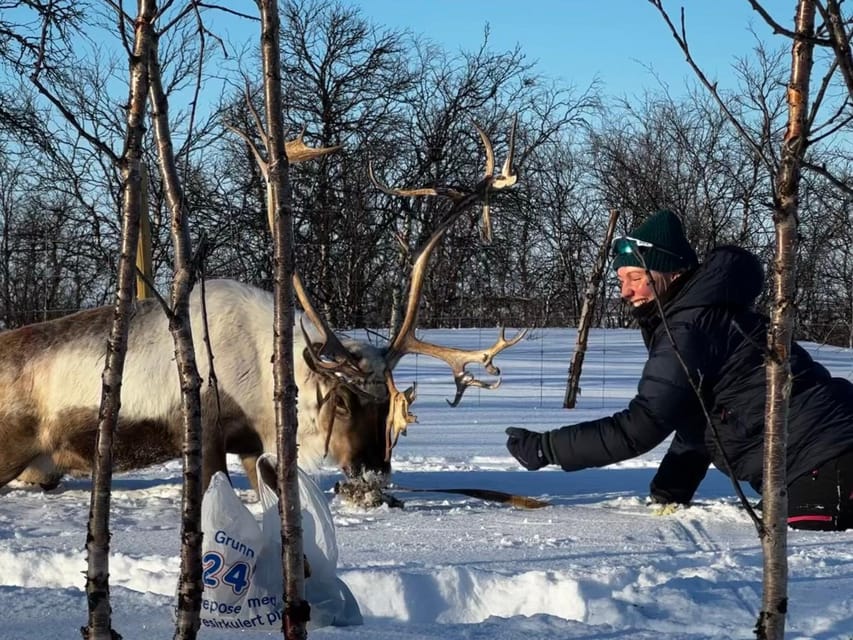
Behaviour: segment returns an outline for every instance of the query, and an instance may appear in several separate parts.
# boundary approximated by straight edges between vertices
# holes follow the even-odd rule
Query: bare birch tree
[[[773,265],[774,296],[768,333],[767,383],[766,394],[763,483],[763,535],[761,540],[764,553],[763,592],[762,608],[756,626],[756,636],[762,640],[781,640],[784,636],[788,600],[787,531],[787,433],[789,402],[791,386],[790,353],[794,328],[795,306],[799,189],[801,165],[808,143],[809,90],[814,42],[815,0],[798,0],[788,94],[788,125],[782,145],[781,161],[776,178],[773,215],[776,234],[776,253]]]
[[[307,638],[307,622],[310,616],[310,606],[305,598],[303,545],[297,469],[297,450],[296,443],[297,421],[296,410],[297,390],[294,378],[293,345],[294,310],[292,280],[294,271],[292,202],[283,129],[281,68],[279,39],[280,23],[277,0],[260,0],[261,26],[261,54],[263,67],[266,126],[266,146],[268,154],[267,203],[273,233],[274,251],[274,401],[277,436],[277,464],[279,507],[281,520],[282,568],[284,579],[283,637],[295,640]]]
[[[86,547],[88,559],[86,588],[89,611],[88,625],[80,630],[86,640],[114,640],[121,637],[112,628],[109,588],[109,515],[111,496],[113,435],[118,420],[122,382],[135,281],[135,264],[139,231],[142,180],[140,171],[147,95],[149,84],[147,63],[152,41],[152,23],[156,14],[156,0],[140,0],[130,65],[130,91],[125,148],[121,163],[123,177],[122,248],[120,256],[116,310],[110,334],[101,398]]]
[[[792,38],[791,68],[787,89],[788,119],[778,164],[767,163],[774,180],[773,215],[775,234],[775,253],[772,265],[773,296],[768,330],[766,364],[767,372],[765,415],[763,483],[763,517],[758,528],[763,550],[764,562],[762,607],[755,628],[756,636],[762,640],[783,639],[788,605],[787,528],[787,428],[791,385],[790,356],[795,317],[797,247],[800,177],[820,99],[834,71],[830,68],[816,104],[811,105],[809,95],[815,43],[815,16],[817,0],[798,0],[793,32],[775,23],[759,2],[749,0],[750,4],[776,31]],[[725,109],[715,85],[706,78],[693,59],[688,46],[683,11],[680,30],[673,25],[660,0],[650,0],[662,15],[698,77]],[[843,71],[849,59],[849,48],[832,24],[832,10],[838,17],[837,6],[831,6],[829,12],[823,11],[831,38],[820,43],[836,51],[836,63]],[[733,124],[759,155],[763,152],[761,146],[754,142],[735,116],[726,111]]]
[[[188,216],[189,212],[176,165],[168,117],[169,111],[168,100],[162,85],[158,50],[159,33],[154,33],[148,61],[150,84],[150,100],[161,175],[171,215],[170,232],[174,253],[174,274],[171,292],[170,307],[167,311],[170,331],[174,340],[181,391],[183,434],[182,456],[184,477],[182,498],[181,559],[175,639],[194,640],[199,629],[202,592],[202,536],[201,523],[202,481],[201,476],[202,466],[214,462],[202,460],[202,436],[200,391],[201,381],[197,366],[189,312],[189,297],[194,281]],[[223,435],[218,432],[204,434],[213,444],[207,453],[225,459]]]

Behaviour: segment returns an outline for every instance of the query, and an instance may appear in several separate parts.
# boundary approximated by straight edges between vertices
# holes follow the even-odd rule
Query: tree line
[[[485,29],[479,49],[452,53],[414,34],[371,23],[358,10],[339,4],[305,0],[282,5],[280,37],[285,128],[314,147],[341,146],[339,151],[310,163],[291,166],[295,264],[332,326],[384,328],[394,324],[405,301],[408,271],[416,253],[442,218],[445,205],[432,199],[390,197],[372,184],[368,169],[390,186],[412,187],[468,183],[482,171],[482,154],[472,121],[479,124],[504,154],[507,124],[517,113],[516,163],[520,178],[516,189],[493,202],[493,239],[483,244],[473,215],[452,229],[434,255],[424,285],[420,326],[575,326],[611,210],[618,211],[617,233],[627,232],[652,211],[667,207],[680,215],[701,259],[713,246],[732,242],[756,252],[767,265],[774,251],[773,182],[757,150],[745,144],[726,110],[761,144],[760,154],[778,161],[778,142],[786,125],[787,41],[774,51],[761,44],[735,67],[736,88],[720,95],[722,105],[698,85],[676,95],[661,87],[633,97],[607,96],[598,85],[567,87],[540,75],[521,47],[496,52]],[[0,20],[4,81],[0,102],[0,321],[8,329],[109,301],[115,289],[121,218],[122,176],[91,138],[119,148],[124,133],[127,96],[114,87],[127,62],[94,44],[110,23],[92,7],[78,15],[81,40],[44,72],[71,123],[32,81],[11,36],[27,26]],[[259,143],[255,114],[263,110],[262,76],[257,53],[235,53],[211,30],[197,30],[189,15],[186,29],[175,29],[160,48],[164,89],[175,106],[169,117],[192,236],[207,277],[225,276],[272,289],[273,272],[264,180],[242,131]],[[800,195],[796,302],[798,338],[853,346],[853,233],[850,222],[852,148],[849,95],[816,90]],[[155,283],[165,292],[173,271],[166,189],[152,170],[149,191]],[[631,323],[612,280],[602,289],[592,324],[611,328]],[[146,165],[157,166],[155,144],[143,144]],[[830,73],[830,59],[814,64]],[[213,96],[209,87],[225,87]]]

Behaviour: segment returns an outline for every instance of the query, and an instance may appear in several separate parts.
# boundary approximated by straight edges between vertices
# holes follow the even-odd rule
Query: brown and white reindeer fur
[[[114,308],[104,307],[0,333],[0,487],[16,478],[50,487],[65,473],[91,473],[105,355]],[[191,318],[198,368],[203,381],[201,392],[205,483],[216,470],[225,470],[225,452],[239,454],[255,487],[254,462],[263,451],[275,451],[276,437],[272,395],[272,330],[273,300],[271,294],[233,281],[216,280],[206,283],[207,317],[219,399],[210,384],[210,367],[204,343],[199,286],[191,295]],[[120,411],[114,445],[115,469],[120,472],[180,457],[182,444],[180,389],[172,339],[166,317],[155,300],[135,302],[129,333]],[[324,403],[334,379],[314,372],[306,361],[304,332],[294,331],[294,371],[298,389],[298,457],[302,466],[313,466],[325,457],[328,436],[328,456],[349,475],[389,471],[385,456],[385,420],[388,402],[366,401],[365,396],[338,386],[332,403]],[[346,341],[345,346],[361,360],[360,367],[371,373],[363,383],[380,398],[385,387],[382,351],[366,343]],[[336,410],[334,429],[327,434],[325,411]]]

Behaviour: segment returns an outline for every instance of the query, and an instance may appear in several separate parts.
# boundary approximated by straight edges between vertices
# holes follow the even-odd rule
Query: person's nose
[[[630,300],[633,296],[635,292],[633,287],[630,282],[625,282],[621,284],[621,294],[622,298],[626,300]]]

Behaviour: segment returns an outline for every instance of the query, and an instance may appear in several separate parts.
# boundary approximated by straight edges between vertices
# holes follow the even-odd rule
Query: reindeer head
[[[307,365],[306,379],[298,380],[300,391],[299,407],[308,414],[300,416],[300,432],[307,425],[323,438],[323,449],[310,452],[312,458],[328,456],[334,460],[349,478],[359,478],[374,474],[386,476],[391,469],[385,450],[385,421],[388,411],[388,401],[384,376],[385,364],[385,351],[366,342],[340,339],[316,311],[298,274],[294,273],[293,282],[294,290],[304,309],[304,315],[297,319],[303,340],[302,352],[294,354]],[[300,441],[301,448],[309,446],[304,436]],[[305,318],[311,321],[306,327]]]
[[[491,192],[513,186],[517,178],[512,166],[515,124],[512,125],[507,158],[499,175],[494,173],[494,155],[491,142],[481,128],[475,125],[485,148],[486,156],[485,176],[470,189],[435,187],[406,190],[389,188],[376,179],[371,168],[370,176],[376,186],[386,193],[403,197],[418,196],[442,196],[451,202],[451,208],[416,257],[412,269],[405,317],[398,332],[389,341],[388,348],[382,349],[363,343],[340,340],[316,311],[298,276],[294,274],[294,290],[308,318],[319,333],[319,338],[312,339],[303,325],[306,347],[304,357],[314,375],[318,377],[317,396],[318,423],[326,435],[326,452],[336,459],[350,479],[374,473],[384,476],[390,472],[391,453],[399,437],[416,418],[409,410],[415,398],[415,386],[399,391],[393,377],[393,370],[406,353],[420,354],[443,360],[450,366],[456,385],[456,395],[449,405],[457,406],[468,386],[493,389],[500,385],[500,371],[492,362],[497,354],[521,340],[527,331],[521,331],[511,339],[506,339],[503,328],[494,346],[484,350],[463,350],[425,342],[414,336],[423,283],[431,254],[446,232],[463,213],[476,203],[483,203],[482,238],[490,239],[489,196]],[[465,367],[469,364],[478,364],[497,379],[486,381],[479,380]]]

